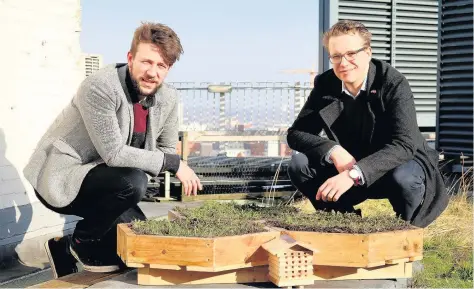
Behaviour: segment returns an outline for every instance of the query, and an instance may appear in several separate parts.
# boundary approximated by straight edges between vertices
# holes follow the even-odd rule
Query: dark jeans
[[[137,205],[146,193],[148,180],[146,174],[141,170],[133,168],[121,167],[109,167],[105,164],[101,164],[92,169],[86,176],[82,184],[77,197],[68,206],[61,208],[56,208],[49,205],[37,194],[38,197],[43,204],[50,209],[58,213],[68,215],[74,215],[84,218],[77,223],[73,236],[82,240],[86,240],[99,241],[102,247],[110,253],[116,254],[116,244],[117,240],[116,227],[117,223],[128,223],[136,219],[141,220],[146,220],[145,215]]]
[[[309,161],[305,154],[300,153],[293,156],[288,169],[288,173],[293,185],[311,201],[316,210],[332,210],[344,212],[352,212],[354,206],[368,199],[382,199],[387,198],[391,204],[396,214],[406,221],[410,221],[415,216],[424,196],[425,190],[425,174],[422,168],[416,161],[412,160],[390,171],[370,186],[366,188],[362,187],[353,187],[341,196],[337,202],[332,202],[316,201],[315,197],[318,189],[327,179],[338,174],[336,168],[332,165],[325,167],[316,162]]]

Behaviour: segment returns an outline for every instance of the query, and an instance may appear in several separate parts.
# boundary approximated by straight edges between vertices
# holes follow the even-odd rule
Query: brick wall
[[[57,215],[46,209],[38,202],[31,188],[22,175],[22,171],[39,139],[56,116],[71,99],[84,75],[81,66],[81,53],[79,40],[81,11],[80,0],[1,0],[0,5],[0,31],[2,63],[0,74],[2,85],[0,92],[0,260],[10,257],[13,249],[23,258],[33,255],[28,248],[37,247],[38,239],[43,239],[51,235],[58,234],[73,227],[75,219]]]

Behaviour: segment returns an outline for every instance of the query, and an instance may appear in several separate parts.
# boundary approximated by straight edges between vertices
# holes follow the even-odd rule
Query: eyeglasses
[[[358,53],[366,49],[365,45],[364,47],[354,51],[349,51],[341,55],[334,55],[329,57],[332,64],[338,64],[342,62],[342,58],[344,57],[347,61],[352,61],[356,59]]]

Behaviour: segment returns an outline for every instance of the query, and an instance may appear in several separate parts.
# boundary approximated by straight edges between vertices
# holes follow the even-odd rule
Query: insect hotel
[[[266,250],[268,254],[269,272],[269,280],[279,287],[287,286],[309,285],[314,283],[313,268],[314,249],[313,249],[308,245],[297,241],[287,235],[283,235],[279,238],[262,245],[262,248]]]

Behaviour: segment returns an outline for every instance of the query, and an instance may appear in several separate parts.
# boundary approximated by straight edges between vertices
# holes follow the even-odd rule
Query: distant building
[[[103,67],[103,63],[102,56],[97,54],[83,54],[83,61],[85,77],[87,77],[92,74],[96,71]]]

